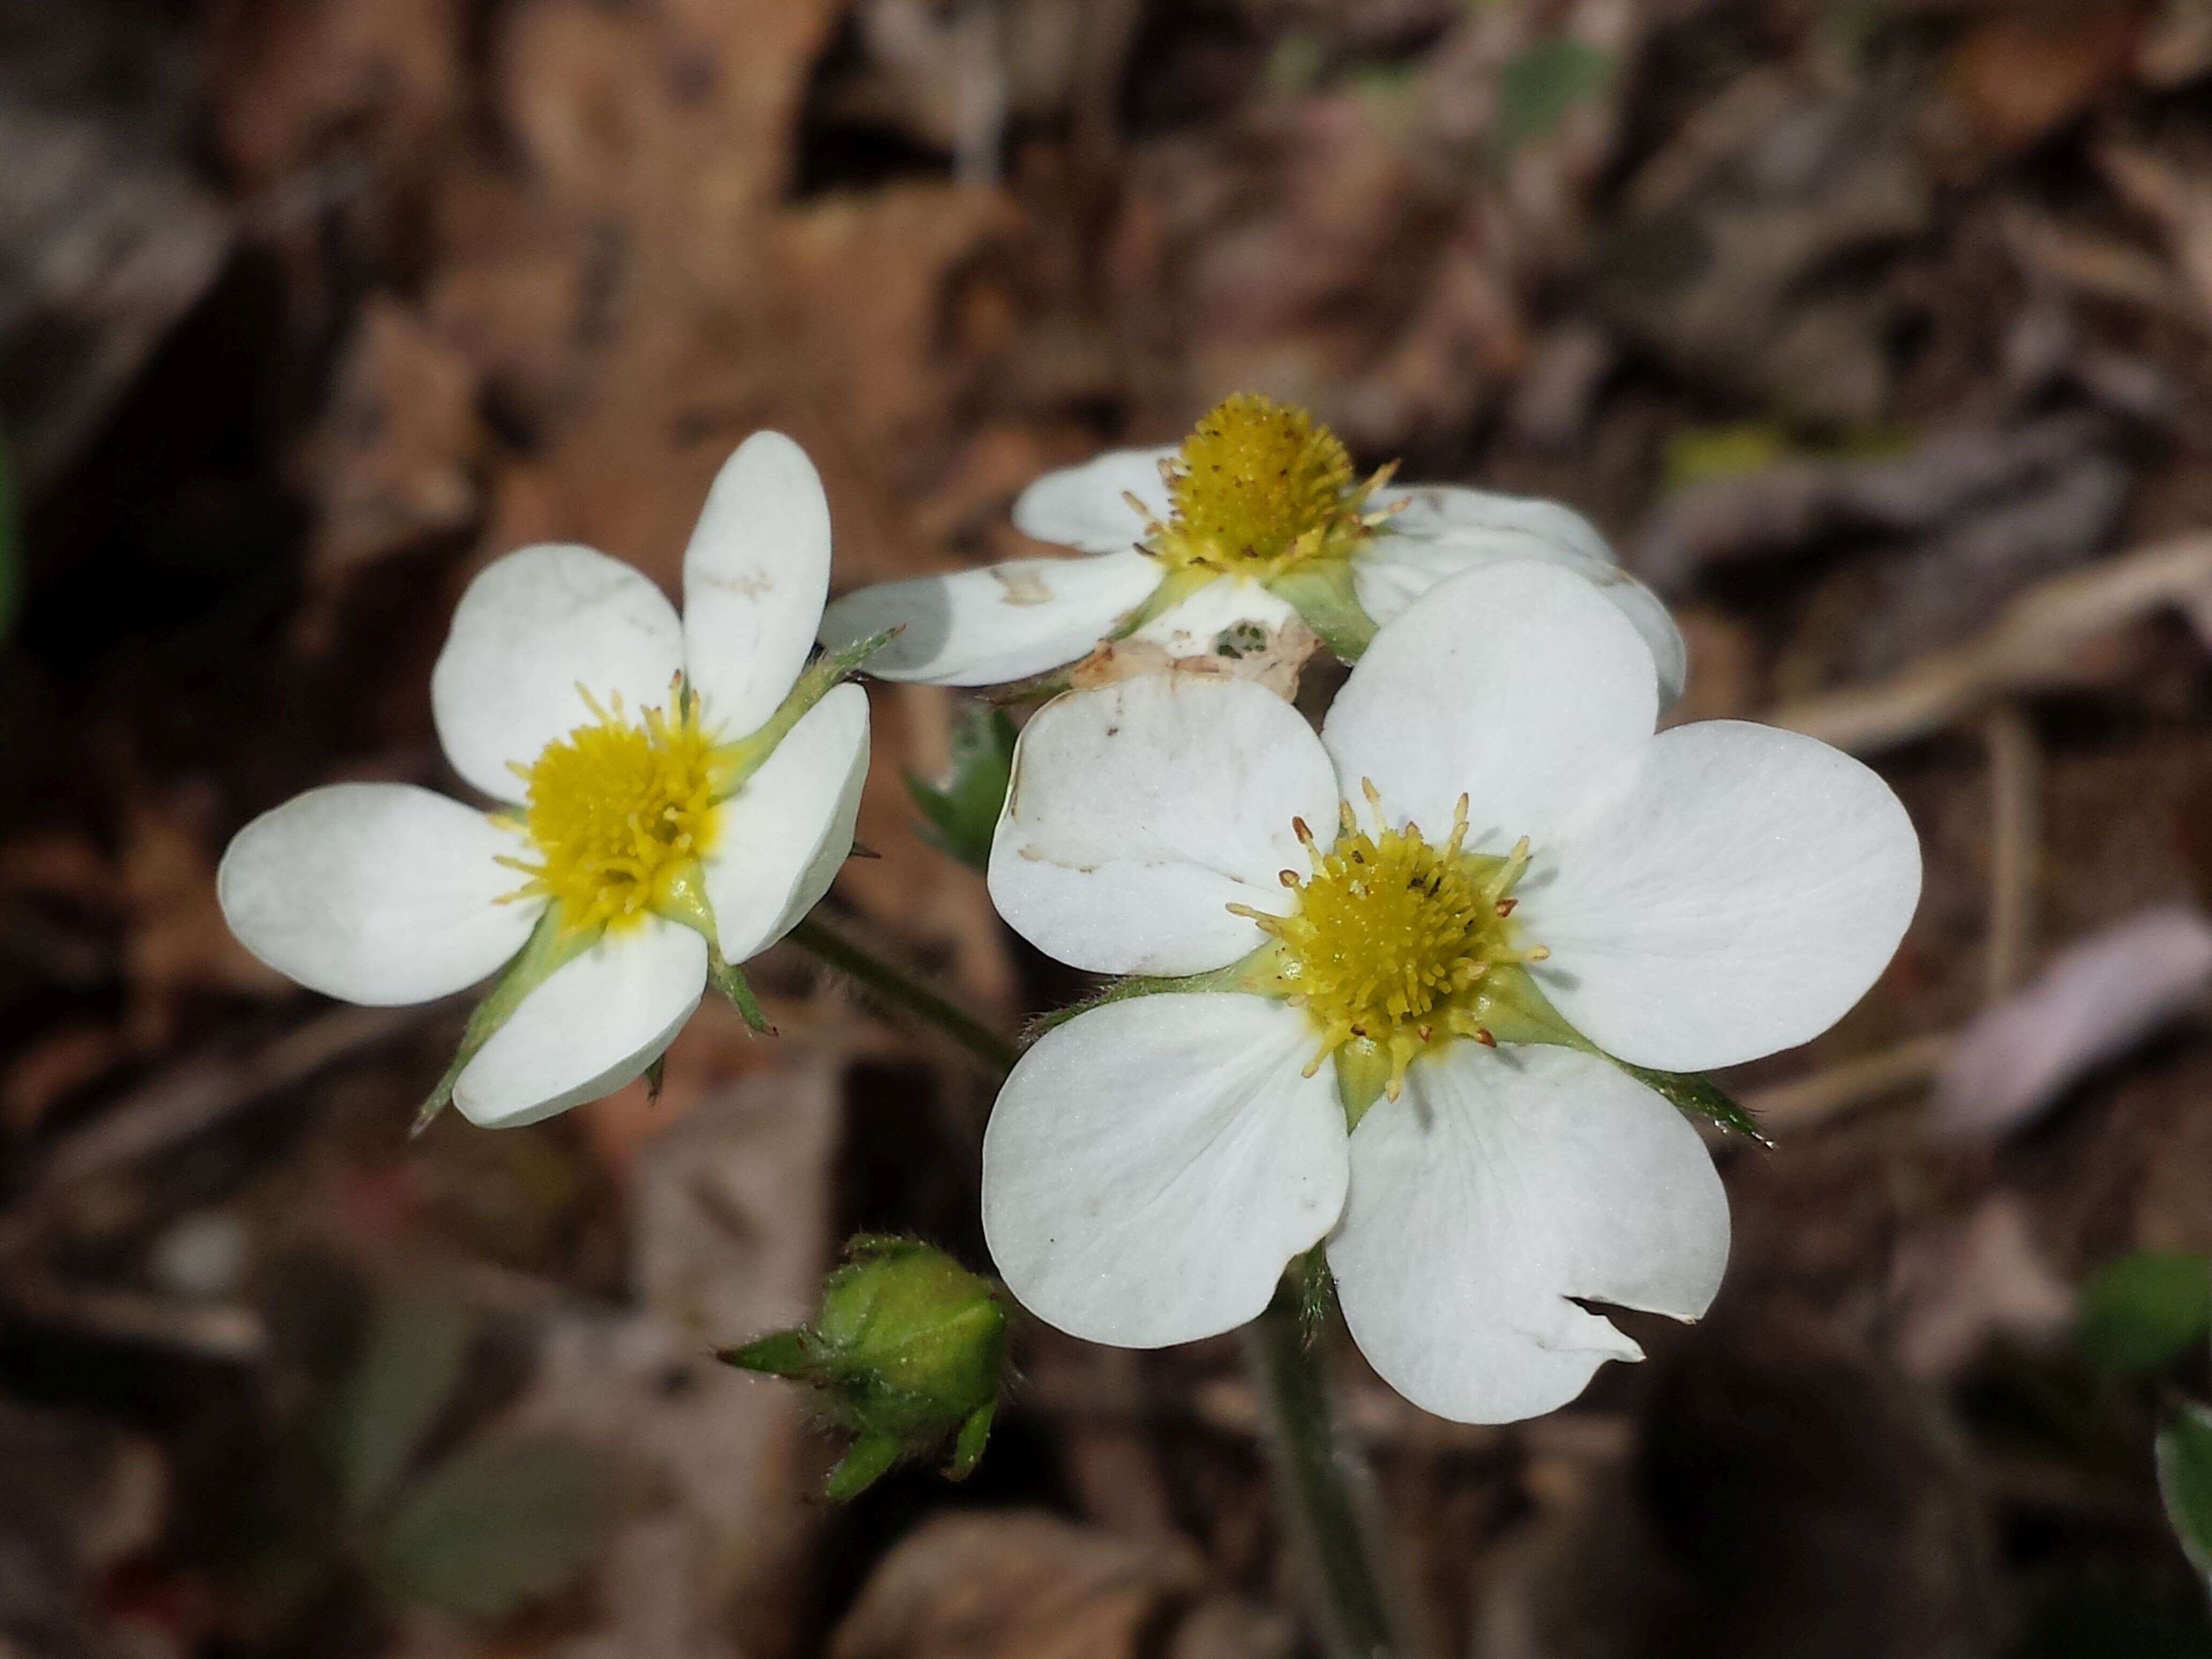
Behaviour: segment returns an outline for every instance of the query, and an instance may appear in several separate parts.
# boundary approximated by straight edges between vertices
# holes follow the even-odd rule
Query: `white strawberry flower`
[[[1180,447],[1115,451],[1038,478],[1015,501],[1015,526],[1035,538],[1077,550],[1082,556],[1036,558],[860,589],[830,605],[822,639],[833,647],[895,626],[903,632],[868,665],[878,677],[966,687],[1020,681],[1067,667],[1105,643],[1127,640],[1158,646],[1177,660],[1250,653],[1240,633],[1272,635],[1298,616],[1345,660],[1356,660],[1374,633],[1449,577],[1503,562],[1542,561],[1571,570],[1596,585],[1643,635],[1658,674],[1662,707],[1680,696],[1687,665],[1684,641],[1664,605],[1621,567],[1590,522],[1559,503],[1446,485],[1389,485],[1390,468],[1359,480],[1340,440],[1302,410],[1238,393],[1209,411]]]
[[[1914,832],[1895,795],[1863,764],[1802,734],[1726,720],[1654,732],[1657,683],[1639,632],[1589,583],[1556,567],[1520,562],[1460,575],[1380,631],[1316,733],[1290,705],[1253,684],[1184,674],[1136,678],[1052,702],[1025,728],[989,867],[993,899],[1012,927],[1054,957],[1103,974],[1189,977],[1135,986],[1047,1032],[1022,1058],[999,1098],[984,1143],[984,1224],[994,1261],[1018,1298],[1076,1336],[1125,1346],[1160,1346],[1225,1331],[1263,1310],[1289,1259],[1323,1240],[1350,1332],[1380,1375],[1423,1408],[1462,1421],[1511,1421],[1571,1400],[1605,1359],[1640,1358],[1638,1347],[1583,1300],[1696,1318],[1718,1288],[1729,1243],[1725,1196],[1696,1129],[1645,1079],[1743,1061],[1809,1040],[1844,1013],[1887,964],[1917,903],[1921,863]]]
[[[684,556],[684,615],[637,570],[582,545],[534,545],[501,557],[478,574],[462,598],[431,680],[434,720],[446,755],[462,780],[501,804],[489,812],[410,784],[348,783],[313,789],[258,817],[234,837],[219,869],[218,892],[228,926],[255,956],[306,987],[356,1004],[401,1006],[447,996],[507,968],[472,1020],[459,1057],[426,1111],[450,1098],[475,1123],[527,1124],[611,1091],[646,1072],[691,1015],[710,976],[749,1004],[734,965],[775,943],[821,897],[848,851],[869,750],[866,693],[839,680],[849,660],[807,663],[827,587],[831,526],[817,474],[790,439],[764,431],[741,445],[717,477]]]

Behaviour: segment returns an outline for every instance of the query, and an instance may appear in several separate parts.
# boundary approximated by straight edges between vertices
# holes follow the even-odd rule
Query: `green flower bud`
[[[726,1364],[809,1383],[823,1424],[855,1437],[854,1445],[827,1479],[827,1496],[843,1500],[858,1495],[903,1457],[927,1457],[952,1441],[945,1474],[955,1480],[971,1474],[984,1449],[1006,1369],[1007,1317],[994,1285],[918,1239],[860,1234],[847,1243],[845,1263],[827,1279],[821,1314],[814,1325],[773,1333],[717,1355]]]

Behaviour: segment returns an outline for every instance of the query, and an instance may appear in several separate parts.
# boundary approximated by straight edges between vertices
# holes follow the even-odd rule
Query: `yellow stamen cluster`
[[[1334,434],[1304,410],[1252,393],[1235,393],[1201,417],[1175,457],[1162,465],[1172,512],[1166,525],[1147,518],[1147,549],[1172,568],[1265,579],[1314,560],[1345,556],[1364,541],[1389,510],[1369,512],[1366,502],[1394,471],[1395,462],[1364,481],[1356,480],[1349,454]]]
[[[583,693],[595,720],[548,744],[533,763],[513,767],[527,786],[527,805],[511,819],[532,842],[536,858],[502,860],[531,878],[509,898],[548,897],[559,904],[563,925],[574,930],[634,922],[667,902],[712,843],[722,788],[714,746],[699,725],[697,702],[679,684],[672,699],[673,715],[649,707],[630,720],[617,696],[606,708]]]
[[[1313,866],[1307,877],[1286,869],[1281,878],[1299,896],[1294,913],[1282,918],[1232,904],[1279,941],[1280,975],[1292,1001],[1305,1007],[1322,1035],[1307,1076],[1348,1044],[1388,1060],[1387,1096],[1396,1099],[1411,1062],[1429,1048],[1462,1036],[1495,1046],[1489,1025],[1494,969],[1546,958],[1543,946],[1521,947],[1509,919],[1517,902],[1509,895],[1528,864],[1528,845],[1524,837],[1505,859],[1465,854],[1468,802],[1462,796],[1446,842],[1432,845],[1415,824],[1396,830],[1385,823],[1374,786],[1363,786],[1376,822],[1373,833],[1360,829],[1350,805],[1341,805],[1341,833],[1325,854],[1302,819],[1293,824]]]

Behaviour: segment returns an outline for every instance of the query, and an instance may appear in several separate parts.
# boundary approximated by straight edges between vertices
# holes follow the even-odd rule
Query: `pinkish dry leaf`
[[[1917,1379],[1938,1381],[1956,1377],[1993,1337],[2002,1336],[2033,1346],[2046,1343],[2074,1319],[2075,1297],[2036,1240],[2026,1206],[2015,1193],[2001,1192],[1990,1196],[1967,1218],[1917,1228],[1901,1242],[1893,1262],[1892,1298],[1895,1321],[1894,1351],[1902,1370]]]
[[[2144,908],[2061,953],[2029,987],[1982,1012],[1964,1032],[1938,1084],[1934,1120],[1939,1133],[1996,1136],[2030,1122],[2090,1070],[2128,1051],[2192,1004],[2212,980],[2212,924],[2196,906],[2173,903]]]

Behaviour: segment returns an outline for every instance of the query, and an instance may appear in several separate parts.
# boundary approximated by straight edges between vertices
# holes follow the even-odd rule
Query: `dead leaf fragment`
[[[547,1328],[536,1381],[507,1423],[514,1433],[554,1433],[599,1447],[616,1467],[623,1513],[597,1577],[604,1626],[551,1650],[563,1659],[733,1659],[738,1653],[782,1650],[800,1583],[795,1562],[811,1523],[807,1495],[819,1472],[809,1463],[799,1391],[713,1364],[710,1350],[737,1337],[797,1322],[810,1312],[823,1273],[838,1093],[836,1064],[818,1058],[738,1079],[635,1152],[629,1186],[635,1311],[566,1310]],[[732,1631],[729,1608],[744,1609]]]
[[[125,966],[134,995],[129,1028],[132,1042],[150,1048],[166,1044],[173,1029],[179,997],[186,992],[208,991],[268,996],[288,991],[289,982],[251,956],[230,933],[216,900],[215,862],[204,834],[195,792],[185,790],[167,798],[137,802],[132,809],[121,860],[120,880],[131,905],[125,941]]]
[[[1996,1335],[2039,1344],[2064,1329],[2073,1319],[2074,1296],[2033,1235],[2027,1207],[2014,1193],[1999,1193],[1988,1199],[1966,1220],[1923,1229],[1901,1241],[1893,1266],[1892,1294],[1896,1305],[1896,1352],[1906,1374],[1931,1381],[1954,1377]]]
[[[1994,8],[1961,38],[1952,54],[1949,80],[1979,137],[1997,155],[2009,155],[2026,149],[2083,112],[2106,89],[2124,78],[2131,66],[2142,8],[2133,0],[2029,3]]]
[[[1939,1133],[1996,1136],[2032,1121],[2090,1070],[2122,1054],[2194,1002],[2212,981],[2212,923],[2195,907],[2171,903],[2146,908],[2065,951],[2024,990],[1985,1011],[1964,1032],[1939,1081],[1933,1121]]]
[[[478,378],[471,362],[404,305],[381,295],[368,301],[339,369],[331,406],[308,447],[307,470],[322,511],[313,555],[319,575],[326,578],[431,537],[463,529],[477,514],[480,495],[474,471],[485,440],[476,407]]]
[[[1280,1625],[1226,1597],[1205,1598],[1205,1568],[1190,1547],[1174,1539],[1126,1539],[1035,1511],[945,1516],[916,1530],[881,1563],[831,1640],[830,1659],[1135,1659],[1143,1653],[1210,1659],[1252,1659],[1287,1650]]]
[[[2159,226],[2208,320],[2212,320],[2212,185],[2206,182],[2202,168],[2181,165],[2147,149],[2113,143],[2100,148],[2096,155],[2106,175],[2123,197]]]

